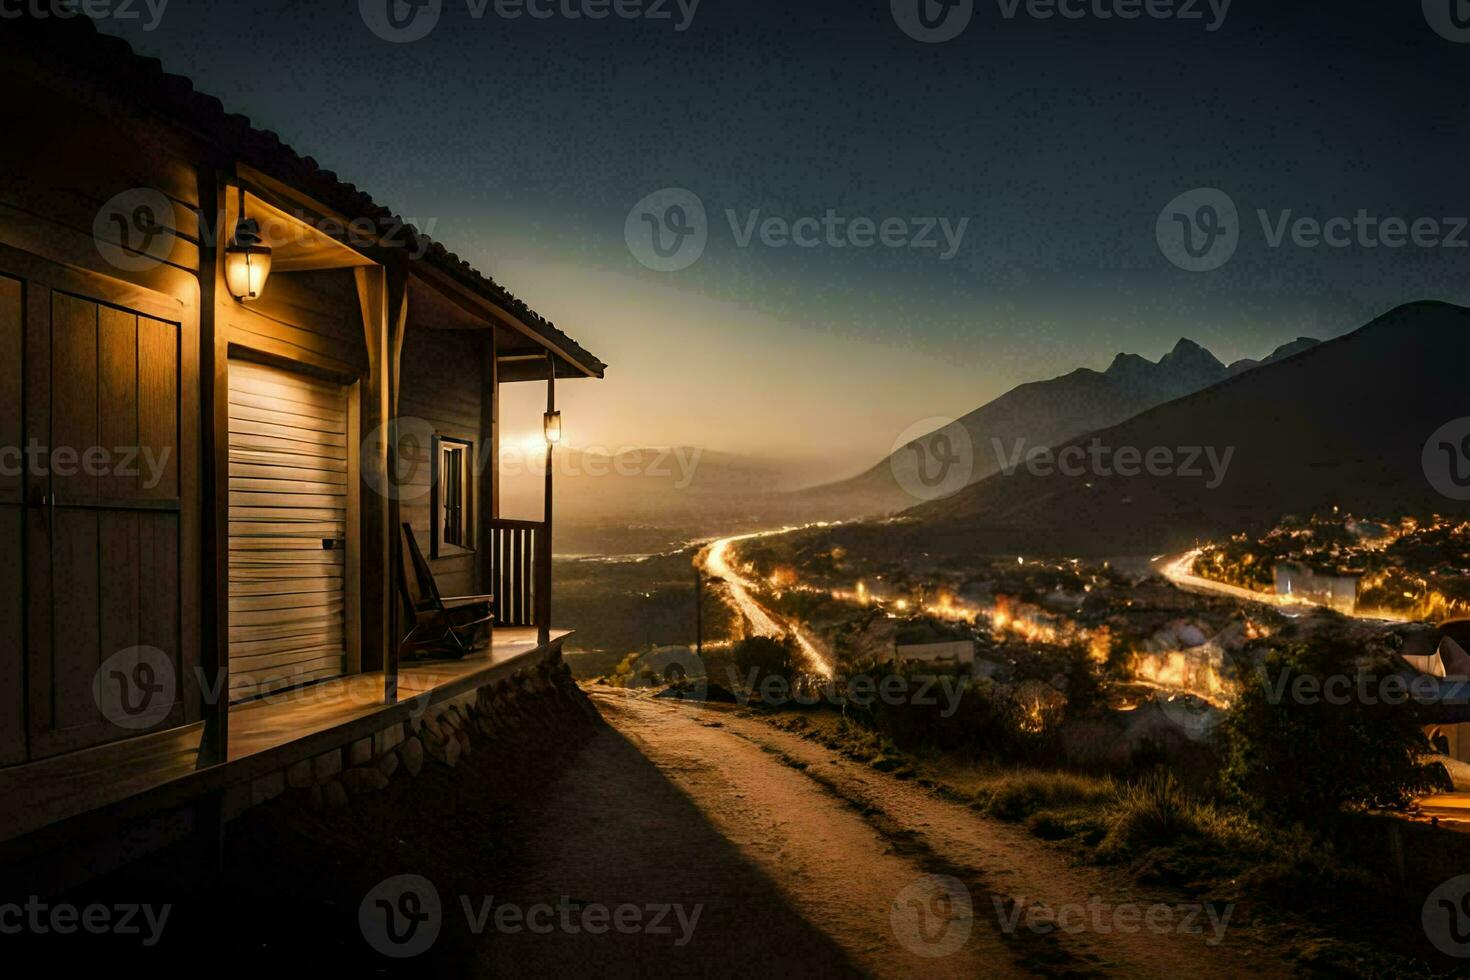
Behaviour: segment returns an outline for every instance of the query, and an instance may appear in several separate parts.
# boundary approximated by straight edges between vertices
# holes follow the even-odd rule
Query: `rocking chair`
[[[399,647],[405,654],[426,650],[435,650],[452,659],[461,659],[475,649],[483,626],[488,633],[494,617],[494,595],[441,597],[432,572],[417,543],[411,525],[405,521],[402,525],[402,556],[400,580],[400,591],[413,625]]]

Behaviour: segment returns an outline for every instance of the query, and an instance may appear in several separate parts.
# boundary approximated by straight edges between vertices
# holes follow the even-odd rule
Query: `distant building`
[[[939,665],[968,666],[974,663],[976,655],[976,647],[973,640],[943,642],[903,644],[896,644],[896,660],[903,663],[923,663]]]
[[[1333,575],[1321,574],[1301,564],[1293,562],[1280,562],[1274,567],[1275,591],[1277,595],[1292,596],[1301,600],[1328,607],[1347,615],[1353,615],[1356,611],[1360,577],[1356,575]]]

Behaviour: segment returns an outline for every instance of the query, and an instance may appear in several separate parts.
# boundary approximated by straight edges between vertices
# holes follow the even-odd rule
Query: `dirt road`
[[[595,901],[622,894],[663,895],[662,902],[704,903],[704,929],[696,928],[683,951],[703,964],[701,972],[720,973],[719,962],[767,942],[787,945],[792,965],[825,959],[828,969],[880,976],[1014,976],[1059,975],[1194,976],[1285,975],[1285,967],[1253,949],[1247,930],[1223,906],[1208,910],[1166,891],[1142,893],[1122,877],[1094,867],[1073,866],[1063,851],[921,788],[842,758],[824,747],[731,711],[665,701],[613,689],[596,689],[593,699],[612,727],[552,780],[530,823],[536,835],[525,852],[536,857],[522,884],[528,895],[569,891]],[[773,936],[753,920],[733,950],[730,925],[759,912],[746,907],[752,886],[772,894],[754,904],[780,905],[783,924]],[[685,957],[667,944],[649,961],[672,965]],[[672,787],[682,799],[673,811],[664,797]],[[568,946],[567,968],[582,965]]]
[[[1231,912],[1201,907],[1165,890],[1141,890],[1117,873],[1071,862],[1066,851],[914,784],[876,771],[732,707],[683,704],[620,689],[594,688],[591,695],[606,725],[577,697],[550,697],[505,717],[498,737],[472,736],[473,750],[453,768],[435,763],[345,807],[310,806],[304,797],[282,796],[231,824],[223,877],[200,873],[198,847],[184,841],[67,896],[76,905],[148,902],[174,909],[161,943],[145,950],[131,937],[108,933],[78,947],[74,936],[34,935],[37,952],[56,963],[60,954],[113,965],[126,955],[164,974],[213,955],[239,972],[280,968],[456,977],[834,976],[1047,976],[1234,977],[1288,972]]]

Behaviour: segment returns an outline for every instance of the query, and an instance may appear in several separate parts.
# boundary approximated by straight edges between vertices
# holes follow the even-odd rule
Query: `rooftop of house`
[[[354,221],[365,219],[374,223],[384,236],[408,237],[408,245],[439,271],[502,308],[533,333],[544,338],[593,376],[603,377],[606,365],[493,279],[374,200],[369,194],[319,165],[314,158],[300,154],[273,132],[256,128],[246,116],[228,112],[219,98],[197,91],[189,78],[165,71],[160,60],[138,54],[126,41],[100,32],[88,17],[6,20],[5,35],[29,57],[60,62],[72,78],[84,74],[106,90],[132,100],[145,110],[163,117],[231,157],[290,186]]]

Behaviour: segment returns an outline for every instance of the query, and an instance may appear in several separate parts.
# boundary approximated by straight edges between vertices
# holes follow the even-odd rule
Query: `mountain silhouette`
[[[1136,555],[1192,546],[1197,538],[1266,530],[1285,515],[1328,511],[1335,506],[1360,515],[1466,514],[1470,505],[1439,493],[1426,474],[1426,441],[1443,426],[1470,413],[1464,366],[1470,362],[1470,310],[1436,301],[1403,305],[1342,338],[1303,349],[1064,444],[1078,461],[1088,455],[1084,473],[1062,473],[1056,467],[1017,465],[1010,474],[996,473],[948,498],[919,505],[907,513],[915,519],[900,530],[910,545],[927,549],[1080,555]],[[1126,446],[1143,458],[1152,450],[1169,453],[1177,470],[1191,447],[1213,451],[1215,460],[1229,459],[1215,486],[1207,454],[1193,460],[1203,475],[1161,474],[1132,464],[1124,476],[1111,464],[1106,473],[1091,465],[1094,446],[1110,461]]]
[[[1189,339],[1180,339],[1173,349],[1156,363],[1136,354],[1119,353],[1105,372],[1082,368],[1057,378],[1020,385],[942,429],[904,446],[864,473],[845,481],[814,487],[793,495],[808,510],[836,520],[901,511],[923,501],[909,492],[926,443],[941,435],[974,451],[970,484],[999,472],[1008,453],[1058,445],[1081,434],[1107,428],[1164,403],[1204,389],[1255,367],[1284,360],[1318,344],[1314,339],[1302,338],[1282,346],[1262,361],[1242,360],[1228,367],[1207,350]]]

